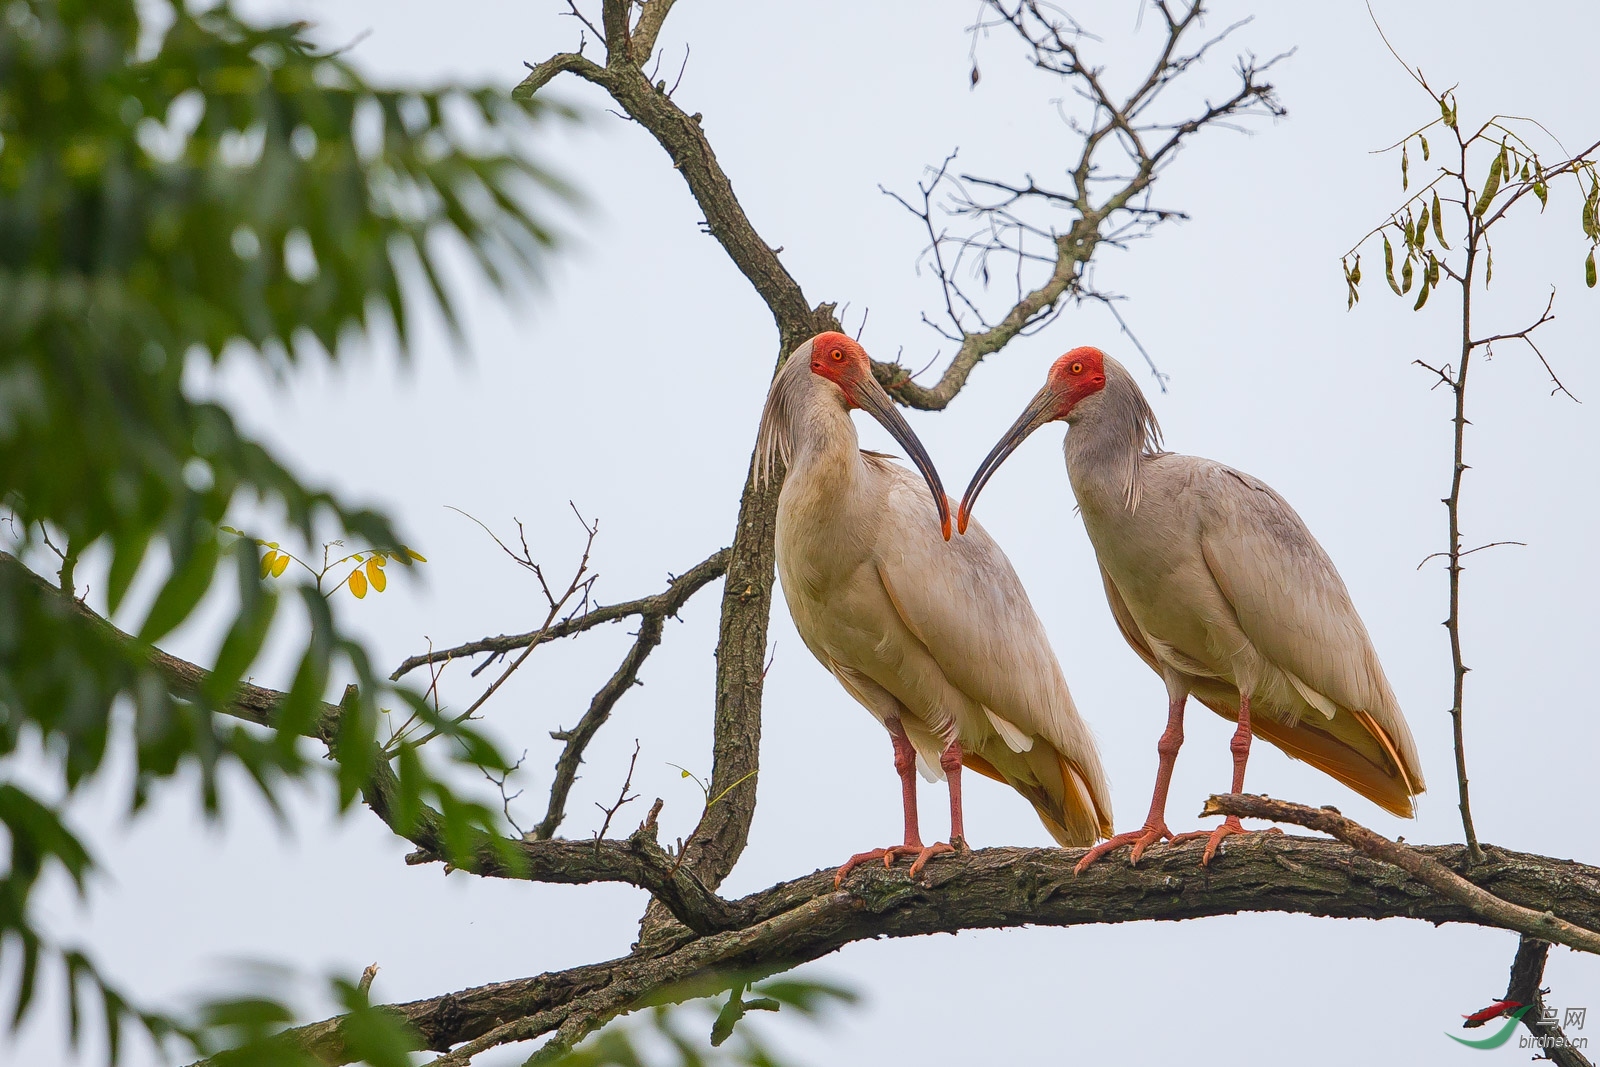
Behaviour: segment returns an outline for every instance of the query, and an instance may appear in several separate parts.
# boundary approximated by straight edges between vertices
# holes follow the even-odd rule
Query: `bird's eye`
[[[844,353],[840,350],[836,349],[831,352],[831,358],[836,362],[842,362],[844,359]]]
[[[1082,362],[1073,362],[1070,367],[1070,373],[1077,375],[1082,373],[1084,369],[1084,366]]]

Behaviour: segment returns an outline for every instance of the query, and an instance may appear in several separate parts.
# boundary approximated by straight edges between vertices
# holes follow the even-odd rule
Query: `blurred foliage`
[[[295,1021],[281,1003],[269,997],[236,997],[217,1000],[202,1006],[191,1040],[197,1049],[210,1055],[210,1067],[324,1067],[324,1062],[287,1039],[283,1031]],[[412,1053],[421,1046],[414,1033],[393,1014],[373,1005],[363,984],[336,977],[329,980],[330,990],[343,1015],[341,1034],[344,1046],[352,1061],[379,1067],[413,1067]]]
[[[790,1062],[771,1047],[751,1025],[740,1023],[749,1011],[777,1012],[786,1007],[812,1020],[832,1006],[856,1004],[859,995],[849,989],[813,980],[792,977],[767,981],[753,987],[741,982],[733,986],[720,1006],[709,998],[653,1006],[641,1017],[613,1024],[554,1062],[562,1067],[783,1067]],[[692,1029],[710,1025],[708,1037],[703,1037]]]
[[[309,758],[299,736],[313,730],[336,673],[357,686],[339,706],[335,768],[341,805],[351,804],[381,758],[401,756],[401,817],[423,818],[420,797],[439,803],[446,842],[469,842],[495,822],[487,807],[456,798],[413,753],[379,753],[378,700],[401,703],[457,741],[451,757],[505,765],[482,738],[443,720],[417,693],[389,689],[333,617],[316,580],[296,582],[292,596],[309,632],[287,697],[270,732],[216,714],[248,675],[280,609],[281,559],[219,527],[234,501],[256,501],[309,546],[334,533],[370,546],[342,586],[383,590],[386,562],[416,563],[387,518],[304,481],[240,428],[224,405],[191,395],[185,367],[227,359],[254,362],[281,378],[305,358],[335,359],[355,343],[393,338],[407,357],[420,321],[436,314],[458,332],[456,297],[443,282],[444,256],[461,250],[496,289],[514,292],[535,276],[553,241],[539,216],[572,193],[528,157],[529,134],[551,108],[492,89],[378,87],[338,54],[317,51],[299,23],[253,24],[224,3],[197,11],[179,0],[0,0],[0,496],[11,555],[0,557],[0,758],[37,741],[56,779],[47,795],[0,783],[0,819],[10,856],[0,875],[0,960],[21,977],[10,1026],[28,1014],[43,957],[65,965],[73,1036],[94,1007],[114,1040],[125,1022],[189,1038],[281,1024],[270,1005],[237,1004],[197,1030],[137,1010],[101,980],[86,956],[49,944],[30,914],[30,894],[53,866],[83,891],[93,860],[63,819],[62,808],[105,764],[114,705],[130,709],[136,763],[130,809],[141,807],[154,783],[192,767],[207,811],[216,811],[218,766],[242,767],[272,803],[281,783],[329,764]],[[150,663],[151,645],[183,624],[215,586],[236,603],[200,692],[178,699]],[[109,565],[99,609],[117,613],[138,573],[162,578],[130,641],[75,607],[75,565],[86,555]],[[389,1031],[376,1027],[370,1062],[399,1063]],[[51,559],[58,593],[19,562]]]

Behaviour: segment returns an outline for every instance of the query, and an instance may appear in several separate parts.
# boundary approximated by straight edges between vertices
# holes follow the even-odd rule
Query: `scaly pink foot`
[[[1221,842],[1225,837],[1237,835],[1244,836],[1259,834],[1282,834],[1281,828],[1272,827],[1259,831],[1244,830],[1238,816],[1228,816],[1223,823],[1210,832],[1196,831],[1173,837],[1172,843],[1203,837],[1208,840],[1202,856],[1201,865],[1208,866],[1216,853]]]
[[[909,871],[909,875],[914,878],[933,857],[940,855],[969,851],[962,839],[958,837],[952,842],[937,842],[922,849],[914,861]]]
[[[874,849],[853,855],[838,868],[835,878],[836,889],[855,867],[874,860],[882,859],[886,868],[890,867],[897,856],[919,854],[923,847],[919,841],[913,844],[907,844]]]
[[[1133,848],[1130,858],[1130,865],[1136,866],[1144,851],[1151,845],[1164,840],[1175,840],[1174,836],[1163,820],[1149,821],[1138,830],[1119,834],[1093,847],[1074,867],[1074,873],[1079,874],[1092,864],[1123,845],[1131,844]]]

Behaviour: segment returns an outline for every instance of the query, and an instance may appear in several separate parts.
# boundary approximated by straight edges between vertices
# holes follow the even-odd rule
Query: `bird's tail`
[[[1399,743],[1369,713],[1338,707],[1332,720],[1319,715],[1305,715],[1292,726],[1265,716],[1252,716],[1252,731],[1290,756],[1311,764],[1397,816],[1409,818],[1415,816],[1413,797],[1426,789],[1420,771],[1407,756],[1409,737]],[[1203,694],[1197,691],[1195,696],[1221,716],[1236,721],[1238,713],[1236,696],[1231,702],[1220,694]]]
[[[1028,800],[1051,836],[1063,847],[1085,847],[1112,835],[1113,825],[1108,791],[1101,776],[1077,765],[1074,761],[1060,753],[1042,738],[1036,738],[1033,748],[1025,753],[1015,753],[1008,749],[994,753],[1004,769],[980,754],[963,751],[963,765],[985,776],[1010,786]]]

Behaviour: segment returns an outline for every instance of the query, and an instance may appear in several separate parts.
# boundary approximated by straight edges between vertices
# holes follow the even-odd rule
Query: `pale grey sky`
[[[592,109],[585,127],[550,134],[541,150],[591,198],[544,290],[513,311],[474,293],[466,355],[435,339],[409,371],[380,355],[309,370],[278,394],[241,372],[221,378],[250,424],[309,474],[392,509],[430,562],[377,599],[339,604],[385,665],[435,644],[530,628],[542,618],[537,591],[453,505],[506,532],[521,517],[536,555],[561,574],[582,542],[567,501],[602,523],[595,559],[602,601],[642,595],[726,543],[775,348],[770,316],[724,257],[660,148],[572,81],[548,91]],[[1158,183],[1157,199],[1194,216],[1123,253],[1104,251],[1095,272],[1172,383],[1154,402],[1171,448],[1220,460],[1264,478],[1297,508],[1341,569],[1407,712],[1431,787],[1415,824],[1394,819],[1323,775],[1260,745],[1248,789],[1324,805],[1409,841],[1459,841],[1450,750],[1444,571],[1416,563],[1442,546],[1449,460],[1446,398],[1411,360],[1450,360],[1455,319],[1447,290],[1416,315],[1369,268],[1364,302],[1347,314],[1338,257],[1401,199],[1395,158],[1369,154],[1432,118],[1431,106],[1384,49],[1361,3],[1225,3],[1211,27],[1254,13],[1236,48],[1297,54],[1273,72],[1289,117],[1201,137]],[[807,1061],[1346,1063],[1357,1057],[1454,1063],[1527,1054],[1461,1050],[1440,1033],[1503,992],[1515,936],[1481,929],[1256,915],[1171,924],[1010,931],[855,945],[810,969],[860,988],[867,1002],[819,1027],[760,1020]],[[697,111],[751,218],[814,300],[840,300],[870,353],[921,367],[942,344],[917,318],[939,298],[913,267],[923,240],[915,222],[876,188],[910,189],[925,167],[959,145],[962,167],[993,176],[1054,175],[1072,148],[1053,107],[1062,85],[1029,69],[1006,33],[980,42],[981,85],[967,88],[972,2],[757,4],[684,0],[661,38],[671,68],[693,44],[678,100]],[[501,884],[402,865],[407,848],[364,810],[330,822],[322,796],[297,805],[286,830],[239,788],[222,827],[203,826],[186,790],[169,790],[131,824],[110,816],[118,782],[75,808],[107,872],[83,910],[59,886],[45,906],[55,928],[91,946],[111,973],[152,1001],[204,992],[239,958],[285,962],[307,976],[379,962],[376,998],[407,1000],[625,953],[645,897],[631,888]],[[1496,280],[1478,322],[1489,333],[1531,322],[1555,284],[1557,316],[1540,343],[1584,406],[1556,397],[1527,353],[1506,347],[1474,377],[1466,539],[1529,543],[1473,556],[1466,574],[1469,756],[1480,835],[1514,849],[1596,860],[1595,721],[1586,668],[1597,633],[1594,481],[1600,293],[1583,289],[1577,199],[1563,187],[1542,219],[1525,210],[1496,243]],[[1110,773],[1119,829],[1136,826],[1146,807],[1164,709],[1162,684],[1123,643],[1109,615],[1051,429],[1035,435],[985,491],[982,517],[1030,588]],[[749,848],[725,891],[746,893],[898,836],[900,817],[887,737],[804,650],[779,599],[774,611],[760,800]],[[1588,3],[1389,3],[1374,5],[1395,47],[1439,83],[1457,83],[1464,122],[1498,111],[1538,117],[1571,148],[1600,136],[1592,70],[1600,8]],[[565,830],[577,837],[596,828],[594,801],[614,797],[636,737],[642,745],[628,827],[661,795],[666,838],[689,832],[702,799],[672,764],[706,774],[718,584],[692,600],[590,751]],[[517,82],[523,63],[575,45],[577,28],[555,3],[458,2],[301,4],[329,45],[371,30],[351,55],[383,77]],[[955,492],[1066,348],[1095,343],[1133,367],[1140,358],[1102,310],[1078,309],[984,365],[948,413],[907,415]],[[490,707],[488,725],[526,760],[526,817],[536,820],[557,750],[546,731],[573,723],[626,646],[623,627],[539,651]],[[1193,705],[1168,820],[1190,830],[1203,797],[1228,783],[1228,725]],[[983,781],[969,789],[967,827],[974,846],[1049,843],[1025,801]],[[1555,1005],[1600,1006],[1600,967],[1556,949],[1546,976]],[[1140,45],[1132,3],[1084,8],[1113,70]],[[19,1065],[69,1062],[54,1011],[0,1054]],[[191,626],[173,651],[206,656],[215,640]],[[942,794],[924,787],[927,830],[944,831]],[[1224,48],[1199,79],[1220,89],[1235,50]],[[884,447],[888,436],[862,419],[863,445]],[[520,1063],[526,1049],[483,1058],[485,1064]],[[463,671],[446,696],[471,699]]]

